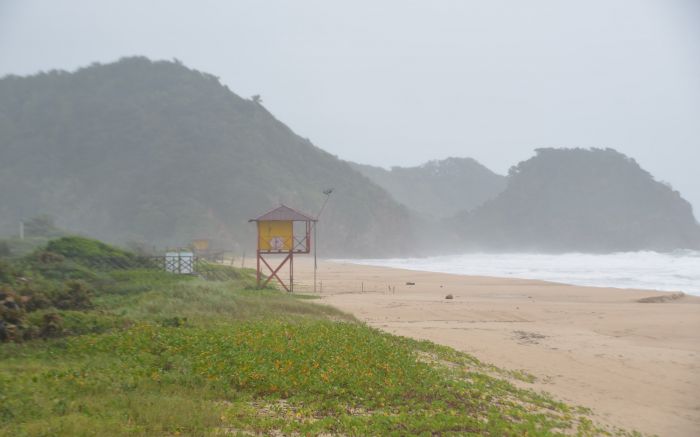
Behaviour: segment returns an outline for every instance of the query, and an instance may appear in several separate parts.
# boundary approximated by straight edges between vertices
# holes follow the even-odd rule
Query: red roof
[[[250,219],[249,222],[258,221],[317,221],[315,219],[295,210],[284,205],[280,205],[280,206],[266,213],[259,217],[254,219]]]

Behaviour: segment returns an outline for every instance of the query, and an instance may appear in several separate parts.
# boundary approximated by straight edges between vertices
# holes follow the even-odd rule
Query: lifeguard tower
[[[257,222],[257,284],[259,288],[268,284],[273,277],[282,285],[287,292],[293,292],[293,258],[295,254],[308,254],[311,250],[311,234],[312,226],[317,220],[284,205],[282,205],[248,222]],[[289,261],[289,284],[287,285],[278,274],[282,268]],[[271,255],[284,255],[283,259],[274,269],[271,264]],[[262,275],[262,265],[266,266],[271,273],[261,285]]]

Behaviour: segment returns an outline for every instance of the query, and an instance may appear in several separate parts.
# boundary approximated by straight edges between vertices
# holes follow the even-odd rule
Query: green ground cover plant
[[[89,307],[58,309],[52,304],[25,313],[29,326],[51,325],[54,315],[60,316],[60,334],[44,336],[44,340],[7,341],[0,345],[0,436],[100,435],[488,435],[492,436],[633,435],[622,430],[604,429],[594,424],[586,410],[567,405],[540,393],[517,387],[511,381],[527,382],[529,375],[497,369],[465,354],[446,347],[382,333],[337,310],[305,298],[273,290],[253,290],[253,272],[216,265],[213,278],[180,276],[154,270],[132,269],[109,271],[95,271],[64,252],[48,278],[30,267],[38,262],[36,257],[5,262],[4,287],[21,289],[18,272],[57,289],[74,280],[57,274],[83,269],[95,275],[83,280],[89,290]]]

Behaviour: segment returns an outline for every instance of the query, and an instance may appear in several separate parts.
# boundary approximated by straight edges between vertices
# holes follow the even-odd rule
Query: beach
[[[321,260],[318,265],[318,292],[325,303],[351,313],[369,325],[394,334],[433,341],[471,354],[480,360],[505,369],[526,371],[537,379],[532,383],[518,383],[525,387],[548,392],[563,401],[590,408],[600,423],[662,436],[695,436],[700,434],[700,297],[658,291],[587,287],[539,281],[424,272]],[[313,293],[313,259],[298,256],[295,260],[295,286],[297,292]]]

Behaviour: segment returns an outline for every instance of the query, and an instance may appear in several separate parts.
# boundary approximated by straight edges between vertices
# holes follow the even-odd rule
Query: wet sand
[[[319,261],[318,290],[324,302],[351,313],[372,326],[395,334],[434,341],[469,353],[484,361],[503,368],[524,370],[538,378],[535,383],[526,385],[536,390],[543,390],[566,402],[591,408],[599,422],[662,436],[700,436],[700,298],[653,291],[584,287],[536,281],[454,275]],[[295,287],[298,292],[311,292],[313,288],[313,260],[299,256],[295,261]],[[445,299],[446,294],[452,294],[455,299]]]

